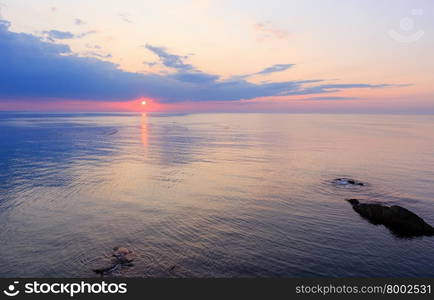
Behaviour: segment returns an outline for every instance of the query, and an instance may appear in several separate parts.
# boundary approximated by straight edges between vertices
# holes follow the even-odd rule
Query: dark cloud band
[[[223,80],[217,75],[205,73],[184,62],[187,57],[168,53],[164,48],[147,45],[146,48],[156,54],[163,65],[174,70],[172,74],[146,74],[127,72],[120,69],[115,64],[95,58],[75,56],[67,45],[46,42],[31,34],[15,33],[9,30],[9,22],[0,19],[0,99],[28,100],[49,99],[70,99],[96,101],[127,101],[141,97],[150,97],[162,102],[201,101],[233,101],[263,97],[291,95],[320,94],[352,88],[381,88],[391,86],[384,84],[375,85],[365,84],[325,84],[314,86],[322,80],[287,81],[281,82],[250,83],[242,77]],[[282,71],[291,68],[293,64],[281,64],[272,66],[263,70],[257,74],[265,74]],[[70,38],[68,34],[50,31],[54,39]]]

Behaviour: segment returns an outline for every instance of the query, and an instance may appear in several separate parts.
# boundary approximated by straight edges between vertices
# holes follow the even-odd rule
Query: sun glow
[[[146,105],[148,103],[146,101],[142,101],[141,103],[142,105]]]

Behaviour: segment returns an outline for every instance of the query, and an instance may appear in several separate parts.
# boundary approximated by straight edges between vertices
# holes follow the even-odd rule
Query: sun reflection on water
[[[140,128],[141,136],[142,143],[145,149],[148,145],[148,120],[147,113],[143,112],[141,115],[141,130]]]

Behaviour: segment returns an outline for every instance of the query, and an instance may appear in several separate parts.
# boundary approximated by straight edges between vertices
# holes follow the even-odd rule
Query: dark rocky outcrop
[[[337,185],[352,186],[363,186],[366,185],[362,182],[360,182],[350,178],[338,178],[333,180],[333,183]]]
[[[105,275],[109,274],[124,266],[133,266],[134,255],[133,251],[130,250],[124,247],[115,247],[112,251],[111,256],[112,258],[110,263],[106,266],[99,268],[93,269],[93,270],[96,274]]]
[[[353,208],[359,215],[375,225],[383,225],[388,228],[391,232],[397,236],[402,237],[430,236],[434,235],[434,228],[428,224],[421,218],[412,212],[400,206],[395,205],[391,206],[375,203],[360,203],[360,201],[356,199],[346,199],[351,204]]]

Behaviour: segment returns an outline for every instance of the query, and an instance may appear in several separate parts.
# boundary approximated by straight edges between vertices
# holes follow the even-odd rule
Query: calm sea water
[[[121,268],[110,276],[179,277],[391,277],[434,276],[434,237],[405,239],[395,236],[383,226],[372,225],[355,213],[344,199],[349,197],[402,205],[434,225],[434,116],[325,115],[261,114],[196,114],[188,115],[0,113],[0,277],[22,277],[95,276],[91,269],[105,264],[105,256],[115,246],[127,246],[137,255],[134,266]],[[336,186],[330,183],[335,178],[346,176],[365,182],[368,186],[349,188]]]

